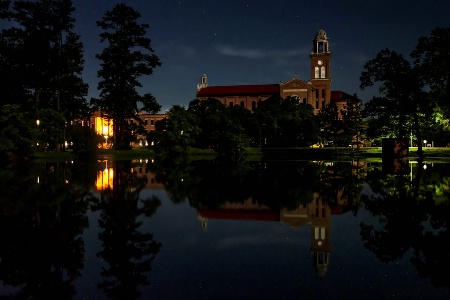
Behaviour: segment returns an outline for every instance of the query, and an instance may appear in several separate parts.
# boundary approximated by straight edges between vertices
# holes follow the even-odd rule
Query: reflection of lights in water
[[[108,168],[107,164],[107,160],[106,162],[105,169],[101,171],[98,171],[97,175],[96,186],[97,190],[98,190],[113,189],[113,175],[114,171],[113,168]]]
[[[37,180],[38,185],[40,181],[39,176],[38,175]]]

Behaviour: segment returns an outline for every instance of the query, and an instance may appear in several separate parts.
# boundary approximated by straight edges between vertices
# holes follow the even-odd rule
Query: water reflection
[[[305,232],[295,251],[307,254],[311,269],[319,277],[336,281],[349,275],[332,266],[342,259],[341,239],[354,231],[368,253],[380,262],[375,268],[405,260],[416,270],[419,277],[431,279],[434,287],[446,287],[445,291],[420,288],[434,295],[449,295],[450,282],[444,272],[450,265],[450,247],[447,242],[448,238],[450,175],[448,164],[436,163],[396,162],[391,169],[385,164],[356,160],[347,162],[297,161],[181,161],[100,161],[96,164],[66,163],[29,164],[0,171],[0,298],[70,299],[79,298],[139,299],[165,289],[159,282],[171,281],[163,278],[185,271],[193,257],[167,259],[167,254],[178,248],[181,254],[186,246],[180,238],[172,241],[170,235],[187,236],[193,252],[202,257],[212,255],[201,249],[215,240],[211,239],[227,222],[239,227],[238,232],[244,236],[254,225],[266,229],[267,224],[282,225],[274,228],[282,235],[294,232]],[[336,230],[335,223],[349,216],[362,221],[345,232]],[[101,294],[86,296],[88,269],[97,272],[94,286]],[[205,274],[227,272],[223,265],[212,263]],[[161,213],[177,210],[187,208],[186,213],[166,218],[156,217]],[[286,290],[297,290],[298,284],[284,277]],[[175,221],[182,224],[178,232],[169,230]],[[299,267],[280,260],[279,265],[289,266],[293,270]],[[94,266],[86,265],[86,261],[96,261]],[[257,263],[246,267],[260,269]],[[173,270],[171,274],[164,274],[163,269]],[[341,287],[328,282],[331,289]],[[329,296],[325,290],[316,295]],[[204,292],[203,296],[211,298],[212,294]],[[320,283],[309,279],[310,284],[315,285]],[[287,247],[281,240],[276,245]],[[158,269],[153,270],[159,257]],[[170,203],[161,199],[162,194]],[[219,253],[226,259],[227,253]],[[359,251],[358,256],[367,256]]]
[[[88,225],[86,214],[92,196],[87,187],[82,185],[83,176],[72,178],[73,173],[79,175],[84,173],[79,166],[75,167],[62,163],[21,166],[17,169],[3,169],[1,175],[0,195],[1,199],[0,222],[0,280],[4,285],[12,287],[14,298],[23,299],[68,299],[75,294],[74,280],[79,277],[84,265],[84,241],[80,238],[83,232]]]
[[[420,162],[410,165],[410,173],[402,172],[395,175],[382,173],[379,169],[374,168],[369,171],[366,180],[374,193],[365,194],[362,201],[365,207],[381,221],[376,225],[361,223],[361,237],[366,247],[378,257],[382,262],[387,263],[394,261],[404,256],[408,251],[412,250],[414,254],[410,262],[415,265],[421,277],[430,277],[436,286],[450,287],[450,281],[444,275],[444,270],[450,267],[450,247],[447,242],[449,235],[450,210],[448,197],[450,192],[448,164],[425,164]]]
[[[162,245],[154,240],[152,234],[139,231],[143,221],[137,220],[142,214],[150,218],[162,203],[158,198],[154,197],[146,199],[141,199],[140,192],[147,184],[147,178],[143,176],[137,176],[131,163],[126,161],[113,163],[113,169],[107,170],[108,177],[113,181],[106,188],[102,185],[101,199],[93,207],[93,211],[100,210],[99,225],[101,229],[98,236],[102,246],[102,250],[98,252],[97,256],[103,259],[107,265],[103,266],[101,274],[103,278],[102,282],[97,286],[111,299],[138,299],[141,294],[137,288],[150,283],[146,275],[151,269],[152,262]]]

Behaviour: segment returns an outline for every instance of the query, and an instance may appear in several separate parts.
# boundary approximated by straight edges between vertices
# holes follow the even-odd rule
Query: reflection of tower
[[[330,232],[331,212],[330,207],[326,205],[324,200],[320,199],[319,195],[315,192],[311,212],[312,212],[311,225],[311,251],[313,252],[314,260],[314,264],[319,275],[323,277],[326,273],[329,261],[331,250]]]

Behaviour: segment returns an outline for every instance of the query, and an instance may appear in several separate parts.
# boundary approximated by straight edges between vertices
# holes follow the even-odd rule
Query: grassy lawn
[[[71,150],[67,150],[69,151],[51,151],[39,152],[35,152],[34,155],[33,159],[38,161],[40,162],[44,162],[49,161],[47,162],[63,161],[67,161],[76,159],[76,158],[75,154],[74,156]]]
[[[336,156],[346,158],[360,157],[361,158],[376,158],[381,159],[382,153],[381,147],[361,148],[359,152],[346,148],[308,148],[251,148],[247,149],[247,154],[251,157],[259,157],[266,156],[284,158],[311,159],[328,159]],[[98,159],[117,160],[134,159],[154,157],[154,152],[148,149],[139,148],[135,148],[131,150],[121,150],[99,149],[97,156]],[[70,150],[66,151],[58,151],[36,152],[34,158],[39,161],[67,161],[77,159]],[[436,147],[432,148],[424,148],[425,158],[450,159],[450,148],[441,148]],[[201,149],[191,148],[188,153],[188,157],[196,159],[211,159],[217,155],[212,149]],[[409,148],[409,158],[417,158],[416,147]]]

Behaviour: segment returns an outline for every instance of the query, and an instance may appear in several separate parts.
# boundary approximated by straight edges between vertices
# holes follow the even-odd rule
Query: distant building
[[[209,86],[206,74],[202,75],[200,83],[197,83],[196,98],[200,100],[205,100],[209,98],[215,98],[219,100],[224,104],[230,106],[238,105],[254,111],[260,102],[265,100],[274,95],[278,95],[285,99],[290,96],[297,97],[300,103],[310,104],[313,107],[316,114],[327,105],[333,102],[337,104],[338,108],[342,108],[345,104],[348,94],[338,91],[331,91],[331,55],[329,43],[329,39],[324,30],[320,29],[313,40],[312,52],[310,54],[310,72],[311,78],[307,81],[295,77],[288,81],[275,84],[245,85],[217,86]]]
[[[113,120],[105,117],[100,112],[96,112],[91,116],[87,125],[94,129],[96,133],[104,137],[105,139],[101,147],[105,148],[109,148],[111,144],[113,135]],[[155,125],[157,121],[163,120],[166,116],[165,114],[152,114],[141,112],[139,116],[143,122],[143,126],[146,132],[150,132],[156,129]],[[137,135],[137,141],[130,146],[137,147],[141,147],[149,145],[145,135]],[[135,122],[134,120],[131,122]]]

